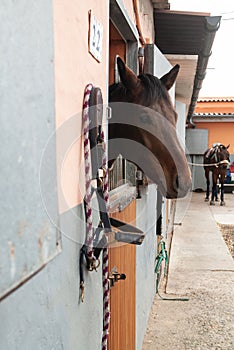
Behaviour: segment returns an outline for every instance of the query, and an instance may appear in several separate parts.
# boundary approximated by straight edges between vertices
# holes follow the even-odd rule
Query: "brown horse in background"
[[[212,174],[212,194],[211,198],[210,205],[214,205],[215,204],[214,200],[218,201],[217,190],[217,185],[218,179],[221,185],[220,192],[220,204],[221,206],[225,205],[224,198],[224,182],[226,177],[227,167],[229,163],[230,159],[230,155],[227,149],[231,145],[225,146],[221,144],[217,144],[217,145],[209,149],[207,149],[203,156],[204,158],[204,167],[207,187],[206,192],[206,196],[205,201],[209,201],[210,187],[210,171]]]
[[[172,104],[168,91],[175,82],[179,69],[178,65],[174,66],[169,72],[160,79],[150,74],[143,74],[136,76],[125,64],[118,56],[117,64],[121,82],[110,86],[109,93],[112,111],[112,117],[109,122],[109,139],[108,143],[109,159],[109,164],[112,164],[119,154],[130,161],[136,164],[145,174],[149,179],[158,185],[161,193],[168,198],[173,198],[184,197],[191,187],[191,176],[185,155],[177,136],[176,128],[177,114]]]

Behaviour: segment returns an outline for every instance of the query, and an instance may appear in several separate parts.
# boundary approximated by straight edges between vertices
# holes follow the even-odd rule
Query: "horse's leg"
[[[225,174],[222,173],[220,177],[221,189],[220,200],[220,204],[221,206],[225,205],[224,198],[224,186]]]
[[[210,184],[209,173],[209,169],[207,168],[205,169],[206,185],[207,185],[206,190],[206,194],[205,201],[209,201],[209,192]]]
[[[213,171],[212,173],[212,194],[211,198],[210,205],[215,205],[214,199],[215,197],[216,192],[217,194],[217,173],[216,175]]]
[[[217,175],[216,187],[215,192],[215,201],[216,201],[220,200],[218,199],[218,195],[219,191],[218,186],[219,175]]]
[[[218,198],[219,189],[218,184],[218,179],[217,177],[216,187],[215,185],[214,192],[214,198],[217,203],[219,199]]]

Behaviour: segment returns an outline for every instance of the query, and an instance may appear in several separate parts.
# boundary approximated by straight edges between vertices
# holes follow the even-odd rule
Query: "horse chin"
[[[176,199],[181,198],[178,193],[172,193],[174,194],[168,193],[167,193],[165,197],[167,198],[165,199]]]
[[[179,198],[178,194],[179,195],[177,191],[173,189],[169,189],[164,186],[161,182],[157,181],[158,188],[162,196],[168,199],[174,199]]]
[[[166,198],[169,199],[178,199],[186,197],[187,193],[188,195],[189,189],[187,190],[183,190],[168,192],[166,194]]]
[[[172,186],[166,186],[166,183],[163,181],[159,181],[157,178],[157,182],[152,181],[149,177],[148,180],[148,182],[149,184],[154,183],[156,183],[160,192],[162,196],[168,199],[177,199],[186,197],[191,188],[191,182],[187,182],[189,183],[185,186],[180,186],[179,188],[175,188]]]
[[[171,193],[167,192],[165,197],[168,199],[175,199],[179,198],[178,193],[176,192]]]
[[[172,195],[167,193],[165,197],[167,198],[165,199],[177,199],[177,195]]]

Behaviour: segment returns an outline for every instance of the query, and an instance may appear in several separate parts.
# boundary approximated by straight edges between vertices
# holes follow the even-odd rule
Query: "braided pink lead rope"
[[[103,189],[104,199],[106,203],[107,210],[109,210],[109,200],[108,183],[108,173],[107,160],[106,153],[104,150],[103,161],[103,169],[105,173],[104,176],[104,180]],[[102,130],[102,134],[101,137],[104,141],[104,133]]]
[[[102,346],[102,350],[107,350],[108,348],[108,341],[109,331],[110,317],[109,296],[108,274],[108,265],[109,259],[108,252],[108,248],[104,248],[103,251],[103,325]]]
[[[86,237],[87,253],[90,260],[94,260],[95,258],[93,252],[92,212],[91,201],[91,171],[90,156],[89,133],[89,104],[90,94],[93,87],[93,84],[88,84],[85,89],[83,105],[84,136],[84,147],[85,169],[86,191],[85,199],[86,207]],[[108,249],[107,247],[103,249],[103,269],[102,273],[103,289],[103,327],[102,346],[102,350],[108,350],[108,342],[109,328],[110,318],[109,295],[108,272],[108,266],[109,260]],[[106,152],[104,152],[103,160],[104,180],[104,190],[103,188],[104,199],[108,210],[109,203],[108,184],[108,176],[107,161]],[[102,138],[104,141],[104,134],[102,131]]]
[[[108,272],[109,259],[108,250],[108,248],[104,248],[103,251],[103,327],[102,346],[102,350],[107,350],[108,348],[109,325],[110,323],[110,315],[109,294]],[[107,211],[109,208],[109,203],[108,182],[108,174],[107,161],[106,152],[104,152],[103,159],[104,181],[103,187],[103,191],[104,199],[106,203]],[[102,132],[101,138],[104,140],[104,133]]]
[[[86,192],[85,196],[86,212],[86,241],[85,243],[87,247],[87,253],[88,257],[91,261],[95,259],[93,252],[93,229],[92,218],[91,195],[91,172],[90,155],[89,132],[89,102],[91,91],[93,87],[93,84],[88,84],[85,89],[83,105],[83,110],[84,132],[84,149],[85,171]]]

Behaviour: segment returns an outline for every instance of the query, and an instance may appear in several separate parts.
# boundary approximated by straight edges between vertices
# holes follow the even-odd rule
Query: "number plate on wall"
[[[103,26],[90,11],[89,18],[89,51],[95,59],[99,62],[101,62],[102,56],[103,35]]]

